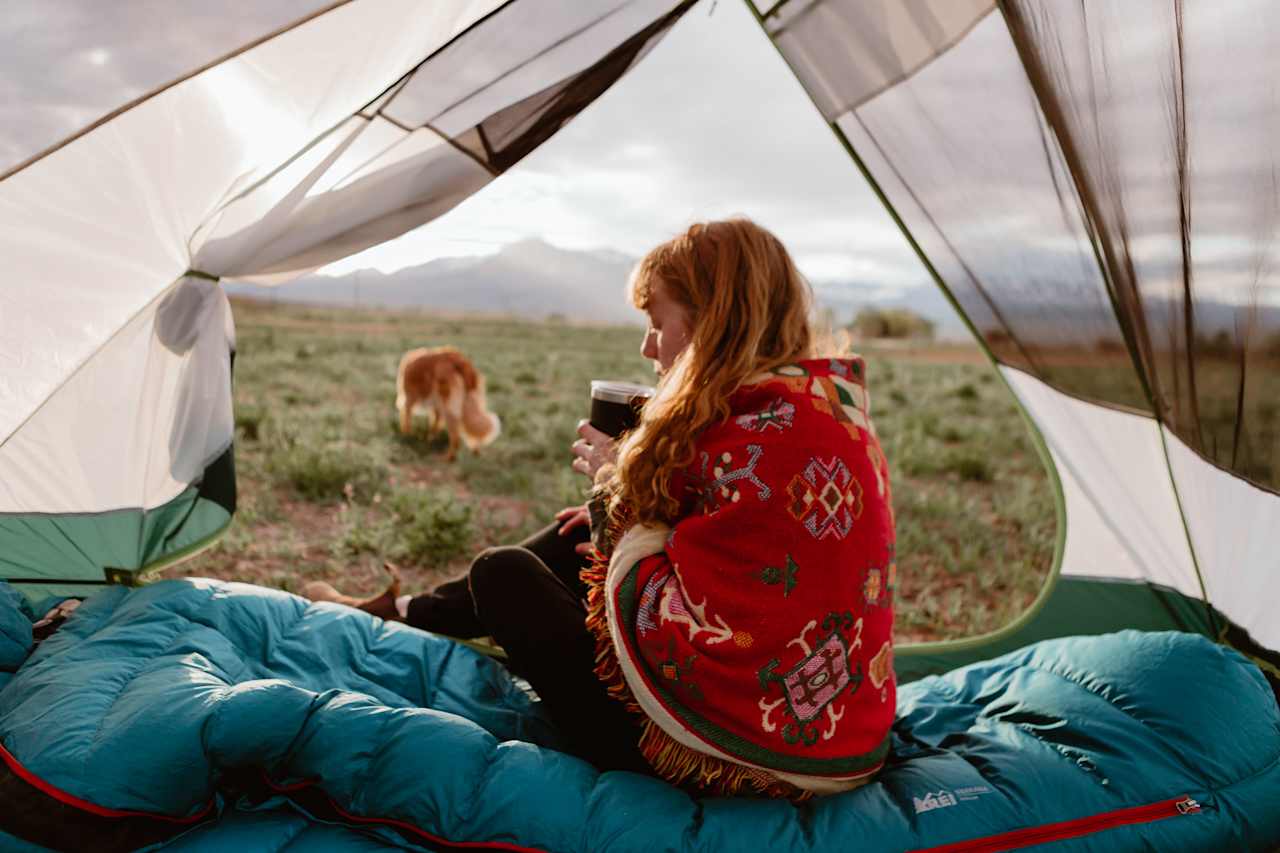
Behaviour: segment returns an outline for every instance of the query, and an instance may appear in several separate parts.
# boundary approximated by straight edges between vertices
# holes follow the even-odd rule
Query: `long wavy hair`
[[[674,473],[694,463],[694,442],[702,431],[730,416],[729,396],[753,375],[811,356],[813,336],[809,321],[811,291],[782,243],[770,232],[745,218],[694,224],[686,232],[650,251],[639,263],[630,281],[630,299],[637,308],[646,310],[657,288],[688,311],[692,329],[687,345],[659,381],[656,395],[644,408],[639,425],[621,442],[616,467],[602,473],[611,494],[611,511],[625,506],[631,521],[672,523],[679,515],[680,496],[671,492]]]

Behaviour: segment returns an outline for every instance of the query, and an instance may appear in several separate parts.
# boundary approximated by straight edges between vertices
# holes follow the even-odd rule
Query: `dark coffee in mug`
[[[607,380],[592,380],[591,385],[591,407],[589,421],[595,428],[615,438],[627,430],[634,428],[638,423],[640,410],[655,391],[653,387],[627,382]]]

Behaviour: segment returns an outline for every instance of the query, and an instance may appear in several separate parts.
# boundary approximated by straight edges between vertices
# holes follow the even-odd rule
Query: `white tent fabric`
[[[819,0],[753,0],[763,17],[766,31],[792,63],[793,69],[821,112],[830,119],[854,109],[888,87],[908,77],[961,39],[974,25],[995,8],[995,0],[861,0],[855,4],[826,2]]]
[[[220,279],[278,282],[401,234],[449,210],[546,140],[635,64],[689,7],[693,0],[618,0],[573,4],[534,0],[290,0],[266,9],[237,5],[235,25],[214,26],[204,5],[177,0],[156,38],[125,39],[130,26],[100,21],[99,9],[57,8],[63,28],[42,28],[28,7],[0,24],[0,70],[42,68],[24,38],[59,49],[31,92],[59,104],[20,131],[0,130],[0,249],[8,275],[0,293],[0,573],[29,595],[84,593],[86,586],[121,581],[204,548],[230,523],[235,507],[230,368],[235,329]],[[98,45],[81,57],[127,71],[110,86],[84,88],[58,61],[86,45]],[[190,63],[175,61],[189,27],[208,30],[211,43],[189,51]],[[136,36],[138,9],[124,10]]]
[[[272,284],[398,235],[443,213],[490,181],[497,171],[452,142],[481,123],[586,70],[608,50],[634,36],[672,5],[661,0],[613,0],[609,3],[558,7],[520,2],[504,10],[500,25],[478,27],[472,37],[450,46],[390,94],[370,119],[357,115],[279,173],[226,206],[200,239],[205,243],[196,253],[194,267],[220,276]]]
[[[1254,639],[1269,649],[1280,649],[1280,618],[1277,614],[1277,604],[1280,600],[1280,550],[1276,545],[1280,530],[1280,498],[1207,463],[1166,429],[1171,467],[1211,603],[1238,624],[1247,628]]]
[[[1006,379],[1040,429],[1058,471],[1066,504],[1067,536],[1061,571],[1070,576],[1120,579],[1163,584],[1195,599],[1202,594],[1162,448],[1159,426],[1150,418],[1105,408],[1070,397],[1022,371],[1001,366]]]
[[[359,144],[368,131],[380,125],[358,117],[350,119],[287,168],[226,208],[197,238],[203,243],[195,255],[194,268],[222,277],[274,284],[402,233],[449,210],[493,179],[491,173],[436,134],[420,130],[407,133],[396,128],[397,143],[327,191],[312,192],[318,182],[334,172],[347,153],[373,147]]]
[[[117,332],[84,368],[76,372],[12,439],[0,447],[0,513],[71,513],[158,506],[173,498],[201,476],[209,464],[229,447],[233,430],[228,335],[231,309],[221,288],[207,280],[184,277],[153,300],[144,311]]]
[[[215,5],[202,0],[131,0],[127,3],[94,3],[81,0],[6,0],[0,35],[0,178],[34,156],[92,125],[103,117],[256,42],[349,0],[223,0]]]
[[[351,0],[172,86],[21,169],[0,183],[0,247],[12,283],[0,307],[0,337],[8,363],[0,373],[0,445],[13,460],[41,443],[36,432],[72,406],[104,405],[116,390],[75,379],[82,372],[97,378],[100,361],[145,363],[151,346],[145,337],[158,296],[191,269],[212,277],[278,281],[400,234],[447,211],[501,171],[452,138],[583,71],[681,5],[671,0],[617,0],[596,4],[501,3],[497,0]],[[0,512],[102,511],[126,506],[150,507],[174,485],[139,490],[138,484],[102,483],[92,488],[60,490],[58,480],[39,485],[42,475],[79,478],[83,484],[110,479],[80,468],[80,461],[130,444],[137,427],[120,420],[86,437],[77,449],[44,448],[64,455],[15,478]],[[210,424],[212,438],[192,445],[229,444],[232,426],[225,417]],[[151,469],[168,470],[163,447],[155,449]],[[361,112],[375,100],[383,114]],[[631,63],[649,43],[623,57]],[[156,383],[180,382],[176,372]]]
[[[0,194],[0,256],[5,257],[10,289],[22,287],[22,299],[7,297],[0,313],[0,337],[12,362],[0,375],[0,442],[4,441],[125,324],[193,265],[192,239],[228,200],[271,172],[362,107],[448,39],[492,9],[494,1],[419,3],[412,0],[355,0],[168,89],[5,179]]]

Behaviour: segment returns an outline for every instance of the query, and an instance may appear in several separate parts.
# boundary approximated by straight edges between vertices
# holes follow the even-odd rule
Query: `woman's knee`
[[[505,546],[486,549],[473,560],[469,573],[469,581],[472,595],[478,609],[483,601],[520,599],[522,591],[527,591],[538,582],[539,578],[548,571],[534,555],[523,547]]]

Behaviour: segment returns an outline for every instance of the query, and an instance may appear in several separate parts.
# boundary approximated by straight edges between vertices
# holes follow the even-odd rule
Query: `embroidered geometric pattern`
[[[886,641],[869,663],[868,675],[874,687],[880,690],[892,674],[893,653],[891,643]]]
[[[658,571],[647,581],[641,593],[637,606],[636,623],[638,635],[643,638],[657,629],[659,619],[658,614],[661,592],[667,581],[673,574],[669,571]]]
[[[740,427],[752,432],[763,432],[770,428],[781,431],[792,426],[795,413],[795,406],[790,402],[777,398],[761,411],[739,416],[734,420]]]
[[[853,678],[848,666],[848,653],[842,637],[837,633],[832,633],[810,655],[795,666],[785,677],[783,683],[792,711],[800,722],[806,722],[816,717],[826,705],[848,685]]]
[[[864,585],[864,600],[869,604],[879,604],[882,595],[884,591],[883,576],[881,569],[877,568],[871,568],[868,571]]]
[[[668,645],[666,656],[659,664],[658,670],[662,677],[683,686],[695,700],[701,701],[703,697],[702,692],[696,683],[690,680],[689,676],[693,673],[694,665],[697,658],[696,654],[686,656],[682,664],[679,660],[676,652],[674,640],[671,640]]]
[[[778,382],[791,391],[800,394],[808,394],[808,387],[811,380],[809,371],[803,365],[794,364],[780,366],[767,373],[751,378],[748,383]]]
[[[784,587],[784,598],[788,597],[797,583],[796,577],[798,572],[798,566],[790,555],[787,555],[785,568],[767,566],[761,569],[759,577],[761,581],[767,585],[774,585],[782,583]]]
[[[863,371],[863,365],[861,361],[857,360],[846,360],[833,358],[829,360],[827,367],[829,371],[833,374],[840,376],[847,380],[860,382],[864,382]]]
[[[816,377],[812,384],[810,392],[814,398],[813,403],[816,408],[830,415],[840,423],[854,439],[862,439],[859,430],[875,434],[869,415],[869,400],[866,390],[862,385],[839,376]]]
[[[813,457],[802,473],[795,475],[786,490],[791,499],[787,509],[795,519],[802,522],[811,535],[818,539],[831,535],[842,540],[852,529],[853,520],[861,516],[863,489],[842,460],[834,456],[826,463],[818,457]]]
[[[704,641],[708,646],[732,640],[734,631],[719,614],[713,614],[710,620],[706,615],[707,601],[705,597],[700,604],[695,604],[686,598],[678,578],[673,573],[668,575],[659,594],[658,613],[658,624],[672,623],[686,626],[688,633],[688,639],[692,641],[704,634],[711,635]]]
[[[768,693],[774,684],[781,687],[783,697],[772,700],[761,698],[757,706],[762,710],[761,729],[768,733],[779,731],[779,725],[772,720],[772,713],[785,704],[785,716],[789,718],[781,727],[780,735],[786,743],[810,746],[833,737],[845,711],[832,704],[844,693],[851,695],[856,692],[863,679],[860,665],[851,668],[850,647],[844,635],[854,624],[852,613],[846,610],[843,614],[831,613],[823,620],[822,629],[828,632],[815,648],[810,648],[806,638],[808,632],[818,627],[817,620],[811,620],[798,637],[787,644],[799,646],[805,656],[783,675],[776,674],[780,660],[773,658],[757,673],[761,688]],[[825,713],[826,717],[824,728],[820,731],[817,720]]]
[[[707,718],[703,707],[685,703],[669,682],[657,672],[657,659],[642,666],[646,683],[687,730],[740,760],[791,773],[831,775],[847,775],[874,769],[884,761],[890,745],[887,723],[882,738],[853,753],[824,754],[820,745],[803,750],[809,754],[782,753],[768,743],[780,734],[782,720],[753,728],[769,733],[757,738],[744,737],[742,732],[729,730]],[[643,722],[648,739],[642,745],[642,751],[663,778],[680,779],[692,785],[694,777],[681,775],[661,757],[679,758],[694,770],[713,769],[730,778],[740,765],[708,759],[704,762],[695,757],[701,753],[679,750],[674,740],[664,736],[652,721]],[[597,654],[615,647],[604,617],[603,567],[598,564],[591,569],[593,586],[588,623],[596,637]],[[615,598],[620,624],[634,626],[639,592],[643,585],[637,577],[641,563],[637,563],[619,585]],[[621,688],[623,697],[631,694],[615,661],[605,654],[605,661],[598,660],[596,673],[612,688]],[[620,640],[633,658],[638,660],[639,642],[634,630],[623,630]],[[722,790],[709,784],[706,789],[723,793],[746,792],[734,785]],[[818,731],[819,744],[828,744],[839,741],[822,739],[826,731]],[[803,743],[803,734],[797,730],[790,733]],[[701,683],[702,692],[710,698],[707,683]],[[784,706],[787,699],[779,694],[776,703]],[[821,718],[812,725],[825,727]],[[865,725],[865,720],[859,720],[854,728]]]
[[[768,500],[772,494],[771,489],[756,476],[755,469],[764,449],[759,445],[753,444],[746,447],[751,458],[739,468],[727,468],[733,460],[731,453],[726,451],[721,454],[717,464],[711,471],[712,479],[707,476],[707,469],[710,462],[707,452],[700,453],[700,472],[703,483],[708,483],[702,488],[698,501],[698,510],[707,515],[714,514],[726,504],[738,502],[741,498],[741,488],[738,483],[742,480],[756,486],[757,496],[762,502]]]
[[[868,569],[863,585],[863,598],[868,605],[888,607],[893,605],[893,595],[896,583],[896,562],[891,544],[889,548],[889,562],[881,567],[872,567]]]
[[[867,455],[877,480],[877,495],[884,497],[886,493],[886,484],[884,472],[887,468],[887,463],[883,452],[878,443],[871,443],[867,445]]]

